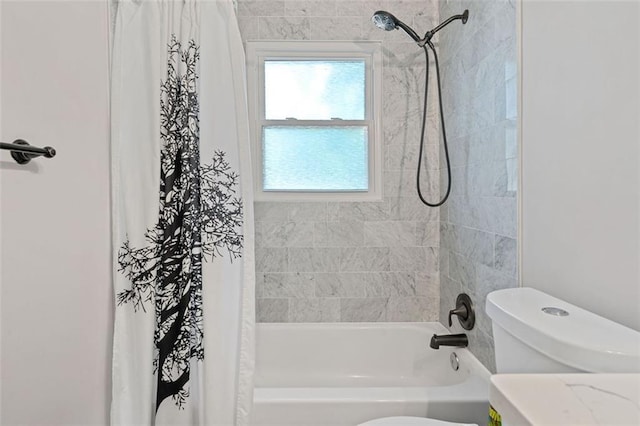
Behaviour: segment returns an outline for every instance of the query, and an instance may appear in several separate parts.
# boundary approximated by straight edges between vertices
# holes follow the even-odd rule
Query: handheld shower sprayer
[[[464,25],[466,24],[469,14],[468,10],[466,10],[461,14],[452,16],[433,29],[425,33],[424,37],[420,38],[414,30],[406,24],[387,11],[379,10],[374,13],[372,20],[377,27],[386,31],[391,31],[400,28],[402,29],[421,47],[427,44],[438,31],[453,21],[460,19]]]
[[[405,24],[390,13],[385,11],[376,11],[372,17],[372,21],[377,27],[386,31],[389,31],[401,28],[415,41],[419,43],[421,39],[419,37],[415,31],[407,25]]]
[[[414,30],[390,13],[385,11],[376,11],[372,17],[373,22],[378,28],[388,31],[400,28],[406,32],[424,51],[425,55],[426,65],[424,99],[422,123],[416,181],[418,195],[421,201],[426,205],[430,207],[437,207],[443,205],[449,197],[451,190],[451,170],[442,101],[439,66],[438,57],[434,46],[431,40],[436,33],[455,20],[461,20],[464,25],[468,21],[469,13],[467,9],[461,14],[452,16],[431,30],[426,32],[424,37],[420,38]],[[442,134],[443,146],[447,168],[447,172],[448,180],[446,193],[439,201],[432,203],[426,200],[423,196],[421,189],[420,176],[424,145],[428,98],[429,62],[429,55],[427,47],[433,52],[436,71],[440,117]]]

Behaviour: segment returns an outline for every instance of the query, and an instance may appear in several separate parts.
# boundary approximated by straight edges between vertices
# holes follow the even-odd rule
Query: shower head
[[[377,27],[386,31],[390,31],[396,29],[401,28],[421,47],[422,47],[429,43],[434,34],[453,21],[460,19],[464,25],[466,23],[470,12],[466,10],[461,14],[452,16],[430,31],[426,32],[424,37],[420,38],[414,30],[387,11],[378,10],[372,17],[372,21]]]
[[[386,31],[390,31],[395,29],[402,28],[414,41],[419,42],[420,38],[415,31],[391,14],[391,13],[381,10],[374,13],[372,17],[372,21],[377,27]]]
[[[386,31],[390,31],[396,29],[397,25],[396,23],[398,20],[393,15],[388,12],[384,11],[376,11],[372,17],[372,21],[377,27]]]

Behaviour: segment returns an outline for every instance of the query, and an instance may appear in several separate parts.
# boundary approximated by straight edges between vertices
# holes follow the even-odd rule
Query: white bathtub
[[[253,424],[279,426],[286,425],[351,426],[374,418],[398,415],[421,416],[453,421],[486,424],[488,412],[488,383],[490,374],[468,350],[444,347],[438,350],[429,349],[429,340],[434,333],[446,335],[447,331],[440,323],[333,323],[305,324],[257,324],[256,386],[254,396]],[[460,366],[458,372],[452,369],[450,359],[451,352],[457,353]]]

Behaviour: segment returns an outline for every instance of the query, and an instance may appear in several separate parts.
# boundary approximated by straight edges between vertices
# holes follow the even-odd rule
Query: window
[[[250,115],[252,122],[252,153],[254,160],[255,196],[259,200],[372,200],[381,198],[381,133],[380,129],[381,57],[381,46],[379,42],[325,42],[287,41],[283,42],[247,42],[247,53]]]

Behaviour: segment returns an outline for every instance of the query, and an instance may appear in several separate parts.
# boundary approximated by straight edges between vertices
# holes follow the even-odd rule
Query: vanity
[[[491,376],[489,396],[491,405],[501,414],[503,423],[507,425],[578,425],[582,426],[601,425],[640,425],[640,374],[499,374]]]

